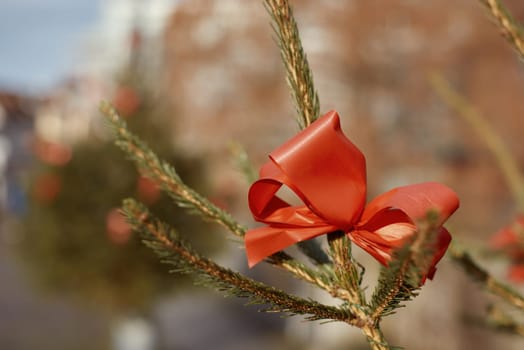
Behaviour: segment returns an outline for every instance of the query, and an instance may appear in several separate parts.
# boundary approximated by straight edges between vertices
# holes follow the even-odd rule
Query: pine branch
[[[302,46],[296,21],[295,21],[290,4],[287,0],[265,0],[264,5],[271,16],[273,21],[272,26],[277,38],[278,44],[280,48],[282,60],[287,72],[287,82],[291,89],[291,93],[294,100],[296,109],[299,116],[298,121],[299,125],[302,129],[308,126],[319,117],[320,110],[318,94],[315,90],[313,82],[313,75]]]
[[[349,324],[355,324],[357,318],[346,309],[323,305],[317,302],[288,294],[282,291],[246,277],[221,266],[210,260],[200,256],[187,243],[182,241],[176,232],[166,224],[153,217],[143,205],[131,199],[126,199],[123,205],[123,211],[131,225],[142,235],[144,242],[160,256],[163,262],[174,266],[176,272],[191,275],[197,284],[213,288],[229,296],[233,296],[250,299],[250,304],[264,304],[268,306],[262,311],[271,312],[281,312],[293,315],[307,315],[306,320],[332,320],[345,322]]]
[[[397,308],[402,307],[401,303],[412,299],[417,296],[420,283],[412,274],[413,265],[411,261],[411,253],[409,247],[405,246],[395,255],[394,261],[386,268],[382,267],[379,279],[379,284],[373,294],[371,302],[371,307],[373,311],[371,318],[378,320],[383,317],[394,313]]]
[[[455,91],[449,83],[440,74],[434,74],[430,76],[430,82],[435,90],[448,106],[456,111],[458,115],[470,124],[484,142],[495,158],[501,171],[520,210],[524,212],[524,176],[519,168],[518,162],[499,135],[493,131],[486,118],[477,111],[465,98]]]
[[[328,235],[328,242],[330,246],[333,263],[334,273],[334,284],[338,287],[335,291],[339,293],[338,295],[333,295],[343,299],[352,304],[361,305],[366,305],[365,297],[360,287],[363,272],[363,268],[357,265],[351,255],[351,243],[344,232],[335,232]],[[341,291],[347,291],[342,293]]]
[[[265,261],[275,266],[280,267],[294,274],[297,278],[316,285],[332,294],[332,289],[331,280],[328,274],[320,270],[314,270],[306,266],[302,263],[294,259],[284,252],[279,252],[267,258]]]
[[[384,337],[382,332],[378,326],[372,326],[366,325],[368,326],[362,327],[362,332],[366,337],[370,346],[374,350],[402,350],[402,348],[390,346],[386,341]]]
[[[334,276],[332,286],[332,295],[346,301],[348,309],[357,316],[361,323],[357,324],[366,337],[371,349],[378,350],[385,350],[392,349],[385,339],[381,330],[378,322],[374,322],[373,318],[370,317],[369,310],[366,306],[365,296],[360,286],[363,272],[363,267],[358,265],[351,255],[351,243],[344,232],[333,232],[328,235],[328,242],[330,246],[330,252],[333,262]]]
[[[200,215],[210,220],[218,223],[237,236],[243,237],[246,229],[236,222],[229,213],[217,207],[204,197],[188,186],[182,181],[177,173],[175,168],[165,161],[159,159],[153,151],[143,142],[136,136],[129,131],[125,122],[117,113],[115,109],[108,103],[103,103],[100,108],[101,112],[105,115],[116,137],[116,143],[136,165],[139,170],[158,183],[161,187],[175,202],[178,206],[186,209],[191,213]]]
[[[479,0],[489,11],[501,33],[517,52],[521,59],[524,59],[524,38],[522,30],[512,17],[510,13],[500,0]]]
[[[404,307],[403,303],[416,297],[425,278],[425,274],[429,271],[434,253],[439,228],[434,225],[435,220],[430,212],[425,223],[420,224],[416,233],[401,248],[394,252],[392,260],[387,267],[382,267],[379,278],[379,282],[373,293],[370,305],[372,312],[370,317],[378,323],[382,317],[393,314],[397,308]]]
[[[470,278],[480,283],[483,288],[489,292],[499,297],[508,303],[524,311],[524,297],[508,286],[498,281],[485,270],[477,264],[467,252],[452,245],[449,251],[450,251],[452,259],[462,267]]]

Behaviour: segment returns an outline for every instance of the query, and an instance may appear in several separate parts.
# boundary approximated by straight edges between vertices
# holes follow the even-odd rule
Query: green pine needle
[[[303,129],[308,126],[319,117],[320,112],[319,99],[313,83],[313,75],[302,46],[297,25],[293,15],[291,7],[287,0],[265,0],[264,4],[273,21],[272,26],[276,36],[281,53],[281,57],[287,72],[287,82],[291,89],[291,93],[294,100],[296,109],[299,116],[298,120],[299,126]]]
[[[123,204],[123,212],[134,229],[142,235],[144,243],[158,254],[162,261],[173,266],[175,272],[191,275],[194,279],[196,284],[216,289],[228,296],[234,296],[249,299],[249,304],[265,304],[263,311],[270,312],[280,312],[292,315],[307,315],[306,320],[329,320],[340,321],[352,324],[355,322],[355,318],[347,309],[324,305],[317,302],[288,294],[280,290],[249,278],[221,266],[201,256],[191,248],[189,244],[181,240],[175,230],[152,216],[145,206],[132,199],[126,199]]]
[[[420,225],[417,231],[406,244],[394,252],[392,260],[387,267],[382,267],[379,278],[379,282],[373,293],[370,305],[372,311],[371,318],[378,322],[382,317],[393,314],[397,308],[404,307],[404,302],[408,301],[416,297],[419,293],[425,274],[429,271],[435,250],[435,245],[437,238],[439,228],[435,226],[435,217],[432,213],[428,213],[428,217],[426,221]]]
[[[217,222],[237,236],[242,237],[244,236],[246,229],[234,220],[231,215],[213,204],[206,198],[188,186],[181,180],[174,167],[165,161],[159,159],[153,151],[142,141],[136,136],[128,130],[126,123],[109,103],[102,103],[100,109],[105,116],[116,138],[115,144],[124,151],[129,159],[133,161],[141,172],[152,179],[159,184],[164,191],[171,197],[178,206],[186,209],[190,213],[199,215],[211,221]]]
[[[421,278],[417,278],[417,270],[412,262],[412,256],[408,244],[394,254],[394,260],[390,263],[388,267],[382,267],[379,278],[379,284],[373,294],[371,302],[371,307],[373,311],[372,318],[377,319],[394,313],[397,308],[403,307],[402,303],[417,297]]]

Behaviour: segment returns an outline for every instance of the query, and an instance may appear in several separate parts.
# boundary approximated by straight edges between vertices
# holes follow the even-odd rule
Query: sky
[[[102,0],[0,0],[0,89],[5,88],[23,92],[36,93],[44,91],[66,77],[78,57],[78,53],[88,32],[95,26],[100,12],[99,5]]]

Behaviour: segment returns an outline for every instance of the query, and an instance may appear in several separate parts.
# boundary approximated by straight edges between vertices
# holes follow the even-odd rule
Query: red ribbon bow
[[[416,231],[415,221],[425,217],[429,210],[437,210],[439,214],[438,224],[440,228],[436,250],[428,277],[432,278],[436,264],[443,256],[451,239],[447,230],[440,225],[458,208],[459,200],[454,192],[442,184],[431,182],[399,187],[380,195],[366,205],[366,173],[365,158],[358,148],[349,141],[341,131],[338,113],[330,111],[269,155],[270,160],[261,167],[259,179],[251,186],[248,197],[250,209],[255,219],[266,224],[266,226],[250,230],[245,234],[245,244],[249,267],[253,266],[265,258],[295,243],[338,230],[346,232],[350,239],[384,265],[390,261],[393,250],[402,246],[406,239]],[[303,201],[304,205],[292,206],[275,195],[282,185],[286,185]]]

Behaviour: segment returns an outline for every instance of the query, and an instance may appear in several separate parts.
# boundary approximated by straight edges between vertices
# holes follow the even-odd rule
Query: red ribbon
[[[265,258],[293,244],[331,232],[341,230],[345,232],[353,242],[362,248],[384,265],[388,264],[394,249],[399,248],[416,230],[415,222],[425,217],[430,209],[439,212],[438,225],[440,229],[432,266],[427,275],[430,279],[436,271],[434,267],[444,254],[451,239],[447,230],[440,225],[458,208],[459,200],[454,192],[442,184],[431,182],[399,187],[380,195],[366,205],[366,173],[365,158],[358,148],[341,132],[338,114],[334,111],[330,111],[270,154],[270,160],[261,167],[259,179],[251,186],[248,197],[250,209],[255,219],[267,226],[249,230],[244,237],[249,267],[253,266]],[[292,206],[275,195],[282,185],[287,186],[303,201],[304,205]]]

